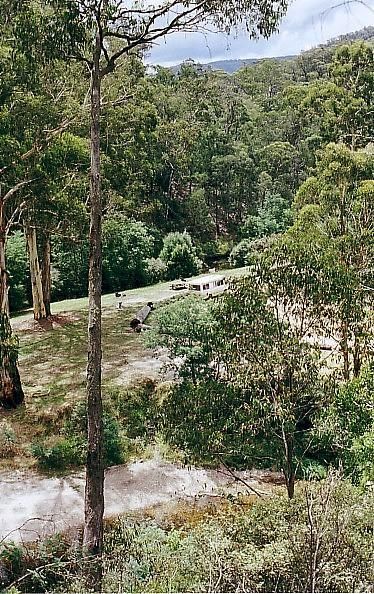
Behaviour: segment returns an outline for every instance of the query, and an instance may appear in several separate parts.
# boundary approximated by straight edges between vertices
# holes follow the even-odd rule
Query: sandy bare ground
[[[252,488],[246,487],[242,482],[236,481],[224,471],[209,470],[172,464],[155,458],[150,460],[135,462],[127,466],[117,466],[107,470],[105,481],[105,516],[110,517],[129,512],[138,512],[159,506],[167,506],[178,501],[242,492],[252,493],[251,488],[261,493],[265,494],[270,492],[269,482],[279,482],[280,477],[274,473],[255,471],[237,473]],[[27,541],[34,540],[81,524],[83,520],[84,472],[79,472],[66,477],[48,478],[29,472],[15,471],[0,474],[0,540]]]

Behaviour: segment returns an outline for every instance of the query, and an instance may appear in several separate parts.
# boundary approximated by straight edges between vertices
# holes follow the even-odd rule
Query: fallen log
[[[135,330],[144,323],[150,313],[154,308],[152,302],[148,302],[147,305],[143,306],[137,313],[130,323],[130,327],[134,330]]]

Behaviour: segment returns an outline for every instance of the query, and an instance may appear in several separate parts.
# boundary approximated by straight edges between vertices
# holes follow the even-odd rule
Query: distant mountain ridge
[[[265,60],[288,61],[297,58],[296,54],[292,55],[288,55],[265,58],[253,58],[237,59],[219,60],[207,63],[202,63],[196,62],[192,59],[186,60],[183,64],[195,64],[205,69],[222,70],[229,74],[231,74],[244,67],[250,65],[254,65]],[[374,42],[374,26],[369,26],[364,28],[332,39],[300,54],[306,54],[318,48],[329,48],[343,44],[361,40],[363,41]],[[173,72],[178,72],[182,64],[181,64],[180,64],[171,68]]]
[[[221,60],[216,61],[200,65],[204,68],[210,68],[214,70],[223,70],[228,73],[231,74],[243,67],[256,64],[266,59],[269,59],[279,61],[286,61],[294,59],[298,56],[295,55],[288,55],[284,56],[279,56],[268,58],[251,58],[243,59]]]

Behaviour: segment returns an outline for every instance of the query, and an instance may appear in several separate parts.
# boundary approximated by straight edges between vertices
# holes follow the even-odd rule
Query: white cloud
[[[147,59],[147,63],[168,65],[177,64],[186,59],[191,58],[197,61],[206,62],[223,59],[237,59],[255,57],[267,57],[294,54],[317,45],[339,35],[360,29],[369,25],[374,25],[374,0],[351,2],[343,2],[339,0],[295,0],[290,6],[286,17],[280,27],[279,33],[274,35],[268,40],[262,39],[258,41],[249,40],[247,36],[243,33],[237,36],[227,36],[221,33],[176,33],[159,42],[152,50]]]

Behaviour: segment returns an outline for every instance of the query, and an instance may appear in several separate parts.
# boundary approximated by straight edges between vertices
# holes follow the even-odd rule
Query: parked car
[[[171,284],[170,289],[175,290],[182,290],[187,288],[187,285],[185,281],[181,280],[180,281],[176,281]]]

